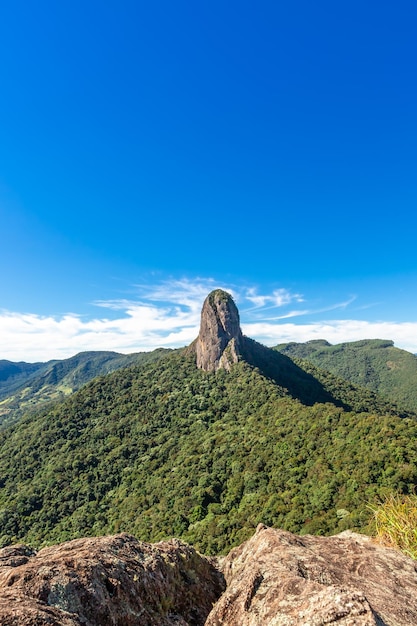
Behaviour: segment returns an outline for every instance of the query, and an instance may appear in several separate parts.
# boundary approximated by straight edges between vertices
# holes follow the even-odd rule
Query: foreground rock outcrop
[[[248,541],[230,552],[222,565],[228,588],[210,614],[205,626],[321,626],[334,623],[338,626],[415,626],[417,622],[417,563],[398,551],[380,546],[366,536],[347,532],[331,537],[297,536],[285,531],[276,530],[260,525],[255,535]]]
[[[200,329],[198,337],[190,348],[196,353],[197,366],[206,371],[214,371],[221,368],[229,370],[231,366],[239,360],[243,341],[238,310],[231,295],[220,288],[211,292],[206,298],[202,307]]]
[[[97,538],[79,539],[35,552],[23,545],[0,549],[0,625],[5,626],[201,626],[338,626],[415,626],[417,622],[417,563],[398,551],[380,546],[365,536],[347,532],[333,537],[299,536],[260,525],[252,538],[218,561],[201,555],[188,545],[176,540],[152,544],[140,542],[128,534]]]
[[[56,546],[45,548],[35,554],[24,545],[0,549],[0,625],[7,626],[189,626],[203,625],[210,610],[224,589],[224,579],[211,560],[200,555],[191,547],[177,540],[152,544],[140,542],[130,535],[123,534],[109,537],[79,539]]]

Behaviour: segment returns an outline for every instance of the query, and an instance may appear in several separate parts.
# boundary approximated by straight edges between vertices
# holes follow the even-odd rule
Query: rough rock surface
[[[238,310],[230,294],[219,289],[211,292],[205,300],[202,308],[200,329],[198,337],[192,346],[196,353],[198,367],[206,371],[212,371],[222,368],[229,370],[232,364],[239,360],[241,348],[243,341]]]
[[[223,562],[223,570],[227,584],[227,590],[214,607],[206,622],[206,626],[319,626],[334,624],[338,626],[417,626],[417,581],[416,562],[395,550],[380,546],[365,536],[347,532],[331,537],[296,536],[286,531],[276,530],[259,525],[256,534],[248,541],[230,552]]]
[[[152,544],[140,542],[130,535],[123,534],[107,537],[80,539],[40,550],[37,554],[21,545],[0,549],[0,625],[5,626],[191,626],[202,625],[213,605],[224,589],[224,579],[212,561],[200,555],[191,547],[177,540]]]
[[[331,537],[299,536],[260,525],[252,538],[218,561],[201,556],[191,547],[177,540],[152,544],[140,542],[128,534],[97,538],[80,539],[40,550],[37,554],[22,544],[0,549],[0,625],[5,626],[217,626],[395,626],[417,626],[417,563],[400,552],[380,546],[365,536],[347,532]]]

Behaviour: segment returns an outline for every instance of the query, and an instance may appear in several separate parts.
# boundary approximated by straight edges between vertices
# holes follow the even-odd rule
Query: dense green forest
[[[177,350],[154,362],[133,366],[93,380],[62,403],[37,414],[24,415],[18,423],[0,431],[0,545],[23,540],[36,546],[82,536],[128,531],[143,540],[156,540],[177,535],[207,553],[223,552],[250,536],[259,522],[301,533],[329,534],[347,528],[366,530],[371,514],[367,505],[391,492],[412,493],[417,483],[417,420],[411,413],[398,417],[395,407],[373,393],[311,366],[305,370],[288,357],[247,340],[245,358],[229,371],[205,372],[196,368],[193,356]]]
[[[417,411],[417,356],[406,351],[395,347],[392,341],[375,339],[344,343],[333,345],[324,340],[316,340],[305,343],[290,343],[277,345],[276,349],[292,358],[304,359],[317,366],[358,385],[364,386],[394,401],[399,405],[411,411]]]

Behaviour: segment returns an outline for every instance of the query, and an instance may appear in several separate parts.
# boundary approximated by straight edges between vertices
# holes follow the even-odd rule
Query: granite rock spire
[[[220,289],[216,289],[209,294],[205,300],[202,308],[200,329],[198,337],[194,343],[198,367],[206,371],[214,371],[222,368],[229,370],[231,366],[239,360],[243,343],[243,338],[240,326],[239,312],[231,295]]]

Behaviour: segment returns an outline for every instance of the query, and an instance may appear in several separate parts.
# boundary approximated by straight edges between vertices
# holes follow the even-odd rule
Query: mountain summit
[[[239,359],[243,342],[242,332],[240,326],[239,312],[231,295],[220,288],[211,292],[205,300],[202,308],[200,329],[198,337],[193,345],[196,355],[198,368],[208,371],[214,371],[221,368],[229,370],[232,364],[236,363]]]

